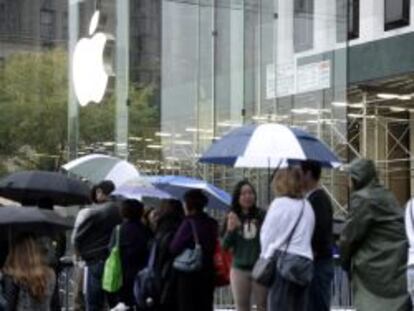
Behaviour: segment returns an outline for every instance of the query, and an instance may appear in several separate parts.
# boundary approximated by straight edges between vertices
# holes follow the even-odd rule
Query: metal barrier
[[[64,257],[60,259],[62,269],[58,276],[59,295],[61,304],[61,309],[67,311],[74,311],[74,306],[75,280],[75,270],[73,261],[71,257]]]
[[[352,293],[349,280],[346,272],[340,267],[338,258],[335,262],[334,278],[332,284],[332,288],[331,292],[332,296],[331,300],[331,304],[334,309],[348,310],[352,310]],[[215,293],[215,301],[214,301],[216,309],[225,310],[234,310],[234,303],[230,287],[225,287],[221,288],[218,288]]]
[[[342,269],[337,261],[335,266],[334,277],[332,285],[332,298],[331,302],[334,310],[352,310],[352,294],[347,274]],[[62,310],[69,311],[74,311],[74,295],[76,287],[75,280],[75,269],[71,258],[66,257],[61,260],[63,268],[58,278],[60,295]],[[214,301],[215,309],[226,310],[234,310],[235,307],[230,287],[228,285],[227,287],[217,288],[215,292],[215,297]]]

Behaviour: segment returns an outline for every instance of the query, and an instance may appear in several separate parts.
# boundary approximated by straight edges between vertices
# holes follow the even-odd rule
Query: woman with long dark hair
[[[169,246],[184,217],[184,211],[182,203],[180,201],[173,199],[166,199],[161,202],[160,206],[157,210],[157,219],[154,242],[156,248],[156,252],[154,268],[157,274],[160,278],[160,283],[161,285],[159,303],[157,310],[173,311],[177,309],[177,298],[175,294],[176,284],[176,275],[172,267],[175,256],[170,251]]]
[[[134,281],[136,273],[144,268],[148,259],[148,248],[151,237],[152,238],[150,233],[141,221],[144,210],[144,206],[140,201],[133,199],[126,199],[121,203],[120,212],[123,220],[122,224],[115,228],[113,231],[110,244],[110,250],[115,245],[118,233],[119,235],[119,244],[122,267],[122,275],[123,283],[118,293],[113,297],[117,304],[122,302],[132,309],[136,306],[133,290]]]
[[[56,282],[56,277],[54,271],[47,265],[45,256],[42,252],[34,238],[27,235],[14,240],[12,244],[5,264],[2,271],[4,275],[3,283],[5,298],[8,304],[8,310],[13,311],[27,310],[46,311],[51,310],[51,301]]]
[[[256,206],[257,195],[253,185],[246,180],[242,180],[236,185],[233,194],[232,205],[231,210],[228,214],[223,241],[223,248],[230,250],[233,254],[233,262],[230,277],[233,296],[235,300],[237,311],[248,311],[252,309],[251,296],[253,295],[258,311],[265,311],[267,294],[266,288],[258,284],[252,279],[251,274],[252,269],[260,254],[260,230],[264,217],[265,213]]]

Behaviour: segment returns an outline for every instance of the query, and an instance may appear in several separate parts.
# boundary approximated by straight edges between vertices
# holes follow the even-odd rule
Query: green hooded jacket
[[[351,277],[360,280],[363,286],[374,295],[384,298],[394,298],[407,296],[406,281],[407,243],[404,228],[404,212],[391,192],[379,184],[374,163],[369,160],[359,159],[351,163],[349,172],[354,184],[354,188],[350,198],[350,210],[346,224],[340,239],[341,260],[343,267],[351,273]]]

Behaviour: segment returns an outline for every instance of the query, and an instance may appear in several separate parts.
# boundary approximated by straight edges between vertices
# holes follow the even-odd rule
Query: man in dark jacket
[[[108,247],[113,229],[117,225],[121,223],[121,218],[117,201],[111,198],[110,194],[114,191],[115,187],[111,181],[104,181],[97,185],[94,200],[98,203],[87,210],[87,214],[82,216],[83,220],[78,224],[74,238],[75,249],[81,257],[86,263],[87,270],[86,299],[86,311],[99,311],[104,308],[105,300],[105,294],[102,288],[102,279],[105,261],[108,255]]]
[[[349,171],[352,185],[352,191],[350,199],[350,208],[346,224],[340,239],[340,247],[342,266],[349,271],[352,280],[355,307],[359,311],[396,311],[411,310],[406,285],[405,267],[407,260],[407,243],[404,228],[404,214],[393,194],[379,183],[374,163],[365,159],[357,159],[351,163]]]
[[[312,206],[315,216],[315,227],[312,239],[312,247],[314,258],[314,276],[312,280],[309,292],[309,296],[308,311],[330,311],[331,287],[334,271],[332,254],[333,232],[333,208],[330,199],[325,191],[320,187],[321,167],[319,163],[311,161],[307,161],[302,163],[304,189],[308,200]]]

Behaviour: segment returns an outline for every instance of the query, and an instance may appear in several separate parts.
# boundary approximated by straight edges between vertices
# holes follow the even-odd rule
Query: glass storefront
[[[305,0],[117,0],[92,0],[22,1],[0,0],[0,103],[2,107],[0,133],[0,173],[27,168],[58,170],[67,160],[92,152],[112,154],[129,159],[144,173],[192,175],[208,179],[229,191],[239,178],[248,177],[261,189],[261,203],[266,205],[268,172],[257,170],[235,170],[229,167],[201,165],[196,161],[210,144],[232,129],[250,123],[276,122],[304,128],[322,139],[346,161],[355,157],[366,156],[375,160],[380,169],[382,181],[395,192],[402,203],[412,194],[412,111],[414,59],[410,53],[414,45],[414,24],[410,13],[414,5],[413,1]],[[91,19],[96,9],[101,12],[96,32],[113,37],[105,47],[105,67],[109,76],[105,96],[100,104],[90,103],[84,107],[79,105],[72,79],[75,46],[81,38],[91,38],[89,31]],[[347,197],[345,176],[339,171],[326,171],[324,181],[340,213],[344,208]],[[90,86],[96,85],[91,75]]]
[[[323,139],[346,160],[346,112],[347,62],[346,45],[338,46],[337,41],[338,29],[346,29],[342,24],[347,24],[346,11],[340,16],[330,1],[281,1],[163,1],[162,84],[161,129],[180,139],[163,139],[163,157],[184,160],[183,154],[188,157],[188,169],[194,173],[211,179],[230,189],[236,179],[246,176],[254,179],[261,188],[265,188],[267,171],[239,171],[228,168],[203,167],[194,161],[213,141],[234,128],[250,123],[277,122],[303,128]],[[326,183],[334,197],[338,197],[336,190],[343,182],[338,173],[329,172]],[[184,139],[189,145],[178,148],[176,143]],[[345,200],[347,196],[339,196],[338,206]]]
[[[1,0],[0,7],[0,102],[2,108],[1,145],[1,173],[28,168],[57,170],[68,160],[93,152],[114,154],[122,158],[127,158],[145,170],[160,170],[159,149],[147,148],[148,142],[153,140],[153,145],[159,145],[159,137],[155,136],[159,129],[160,89],[160,1],[97,1],[93,0],[23,1]],[[77,60],[85,66],[81,87],[88,92],[97,85],[95,71],[89,59],[74,60],[75,48],[81,39],[94,40],[93,35],[104,34],[107,40],[104,51],[104,61],[105,71],[108,75],[108,82],[102,102],[80,106],[75,91],[73,68]],[[90,33],[91,18],[98,9],[100,14],[96,30]]]

